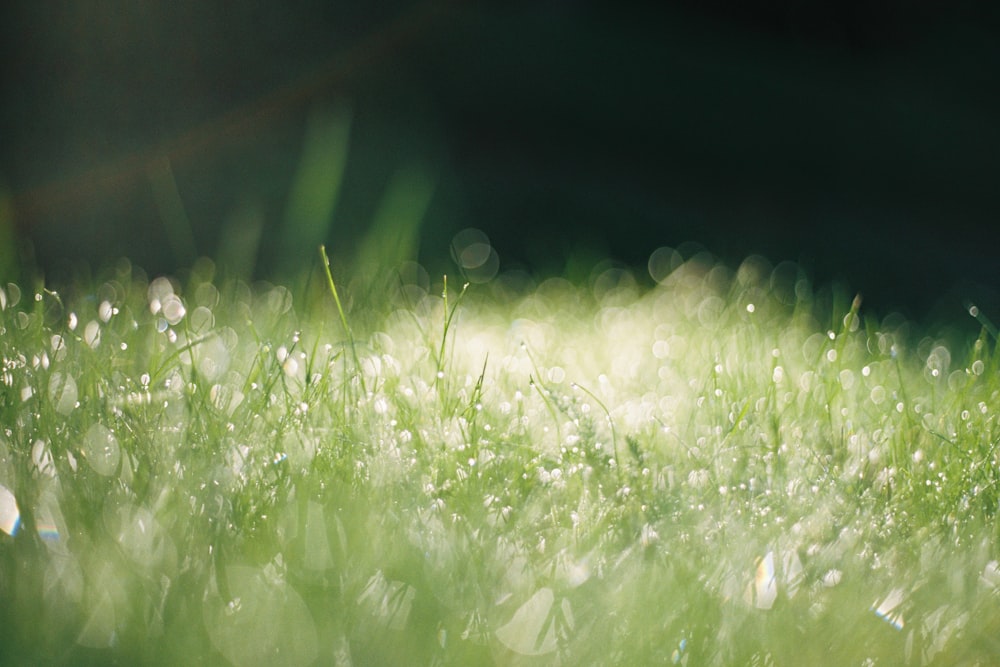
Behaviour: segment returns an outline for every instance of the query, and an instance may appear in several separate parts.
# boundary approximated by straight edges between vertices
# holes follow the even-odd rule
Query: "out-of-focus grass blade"
[[[313,110],[308,120],[301,160],[292,185],[279,244],[281,268],[289,275],[301,267],[308,253],[325,241],[332,222],[348,154],[351,119],[351,110],[345,105],[322,107]]]
[[[366,273],[379,267],[394,267],[405,261],[415,260],[418,247],[419,234],[425,213],[432,199],[435,184],[427,166],[420,164],[411,164],[398,170],[390,181],[379,205],[371,227],[363,242],[358,256],[361,270]]]

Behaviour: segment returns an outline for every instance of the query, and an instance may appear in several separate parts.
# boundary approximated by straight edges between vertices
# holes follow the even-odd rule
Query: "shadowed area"
[[[195,256],[213,256],[239,275],[280,276],[314,254],[317,238],[347,259],[360,254],[370,227],[400,230],[388,219],[394,206],[409,206],[407,242],[395,250],[437,272],[447,269],[450,239],[461,229],[478,228],[490,236],[499,267],[584,276],[599,258],[614,258],[636,266],[659,245],[697,241],[733,265],[752,253],[801,262],[820,283],[843,280],[882,310],[902,306],[915,315],[955,311],[965,298],[994,305],[997,280],[990,268],[998,196],[991,180],[1000,167],[1000,100],[990,74],[1000,68],[996,13],[966,2],[935,8],[890,3],[671,3],[666,5],[583,3],[396,2],[361,8],[352,3],[167,3],[148,0],[114,12],[90,5],[57,12],[39,3],[12,3],[3,8],[3,100],[0,110],[0,183],[5,194],[0,229],[20,251],[2,266],[36,265],[51,276],[125,256],[156,273],[189,265]]]

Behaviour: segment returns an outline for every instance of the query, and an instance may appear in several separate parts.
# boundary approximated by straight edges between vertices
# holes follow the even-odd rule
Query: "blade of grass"
[[[349,324],[340,298],[332,276],[329,260],[324,245],[320,244],[319,250],[329,289],[334,299],[342,326],[348,339],[355,367],[361,386],[363,392],[367,393],[367,391],[361,366],[357,353],[355,341],[353,333]]]

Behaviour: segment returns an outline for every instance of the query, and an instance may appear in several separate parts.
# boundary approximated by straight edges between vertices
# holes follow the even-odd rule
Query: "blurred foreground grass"
[[[996,342],[986,334],[963,343],[916,337],[903,320],[867,318],[849,299],[818,299],[794,269],[751,258],[736,270],[661,248],[649,261],[656,288],[642,288],[626,270],[608,269],[583,286],[555,278],[525,289],[501,278],[468,289],[407,279],[414,271],[338,284],[350,336],[318,271],[301,287],[214,281],[213,265],[201,261],[183,280],[149,279],[125,263],[99,283],[54,291],[7,285],[0,290],[0,660],[5,664],[461,665],[498,664],[988,665],[1000,654],[997,417],[1000,408]]]

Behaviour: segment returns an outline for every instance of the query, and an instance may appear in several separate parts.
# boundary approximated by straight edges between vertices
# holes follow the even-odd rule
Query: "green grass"
[[[522,292],[502,280],[464,290],[449,280],[430,291],[388,279],[335,285],[319,268],[296,292],[274,285],[212,284],[212,266],[202,261],[181,281],[149,280],[126,264],[94,286],[54,291],[4,286],[0,298],[0,660],[3,664],[468,665],[701,665],[989,665],[1000,655],[997,422],[1000,386],[994,337],[956,342],[920,337],[897,317],[880,322],[837,294],[819,295],[757,258],[734,270],[673,255],[656,288],[642,288],[627,272],[607,271],[584,286],[553,278]]]

